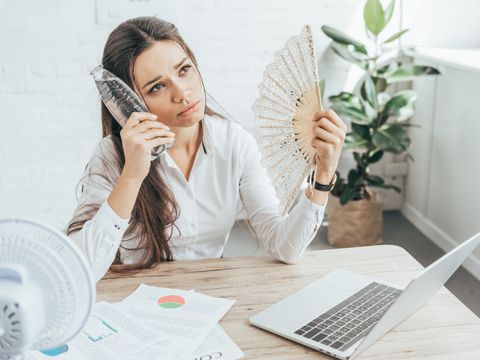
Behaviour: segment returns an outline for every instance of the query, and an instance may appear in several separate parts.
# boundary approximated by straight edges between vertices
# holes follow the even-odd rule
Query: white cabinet
[[[416,161],[409,163],[409,173],[406,180],[405,197],[402,213],[435,243],[447,251],[480,230],[480,50],[436,49],[425,49],[412,54],[416,63],[436,66],[441,72],[441,76],[420,78],[414,82],[413,87],[419,94],[415,115],[412,121],[422,127],[410,129],[413,146],[412,155]],[[464,263],[468,270],[480,279],[480,248]]]

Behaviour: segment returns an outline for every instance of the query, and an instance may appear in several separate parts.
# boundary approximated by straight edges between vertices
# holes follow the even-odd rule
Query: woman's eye
[[[161,83],[159,83],[155,85],[151,88],[150,93],[153,93],[158,91],[162,89],[165,85]]]
[[[181,71],[179,72],[183,73],[187,72],[191,67],[191,65],[184,65],[181,69]]]

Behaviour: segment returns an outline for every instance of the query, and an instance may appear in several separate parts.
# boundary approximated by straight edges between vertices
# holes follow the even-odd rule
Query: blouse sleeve
[[[323,220],[326,204],[320,205],[311,202],[303,192],[298,202],[291,210],[287,216],[281,216],[278,207],[279,201],[275,193],[275,189],[268,176],[265,169],[261,163],[261,157],[256,140],[247,132],[243,131],[240,160],[243,164],[240,179],[240,196],[245,208],[248,220],[258,239],[262,241],[268,254],[286,263],[296,263],[315,236]]]
[[[86,220],[82,228],[69,235],[85,256],[90,265],[95,281],[99,281],[104,276],[115,259],[116,254],[128,225],[129,219],[122,219],[110,208],[107,199],[113,187],[113,183],[118,176],[118,170],[109,162],[104,160],[114,158],[113,145],[109,139],[103,139],[86,167],[85,172],[80,183],[81,191],[77,207],[74,213],[72,221]]]

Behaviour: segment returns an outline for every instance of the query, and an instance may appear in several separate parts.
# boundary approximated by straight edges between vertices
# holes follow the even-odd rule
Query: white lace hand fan
[[[315,150],[310,143],[313,137],[313,114],[322,109],[315,51],[310,26],[306,25],[303,29],[301,35],[293,37],[287,42],[284,48],[276,52],[274,62],[266,67],[262,83],[258,86],[260,95],[253,108],[257,121],[257,127],[261,135],[260,148],[262,155],[262,162],[275,187],[277,195],[280,200],[279,209],[283,215],[288,212],[300,189],[302,184],[308,173],[315,169]]]

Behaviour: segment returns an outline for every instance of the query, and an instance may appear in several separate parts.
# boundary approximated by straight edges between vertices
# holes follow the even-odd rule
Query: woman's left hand
[[[346,134],[347,127],[338,115],[332,109],[315,113],[313,119],[313,134],[312,145],[316,150],[316,181],[323,184],[329,184],[333,178],[338,165],[339,160]]]

